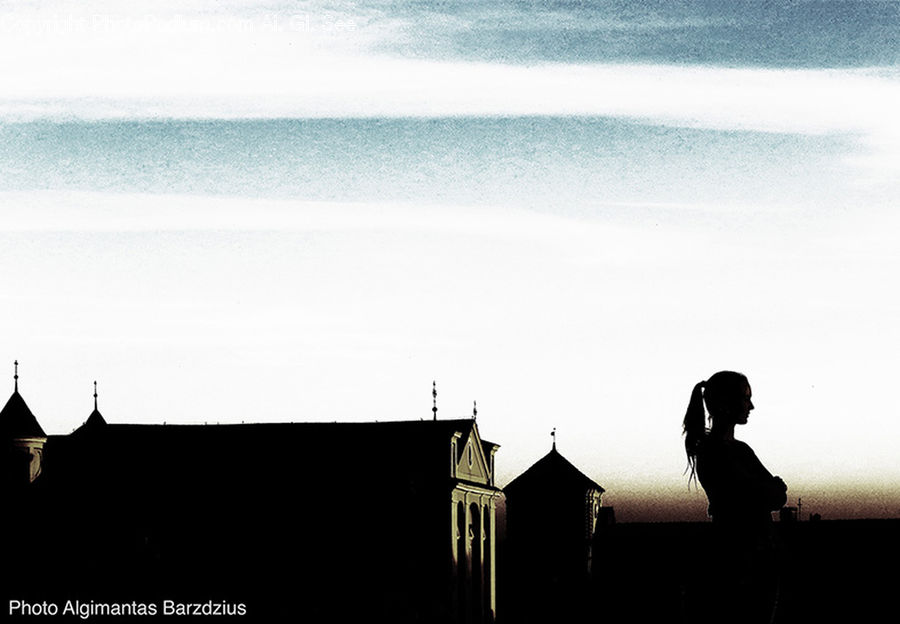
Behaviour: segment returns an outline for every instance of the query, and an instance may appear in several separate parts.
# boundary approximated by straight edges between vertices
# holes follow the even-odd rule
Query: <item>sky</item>
[[[738,434],[789,487],[789,501],[828,518],[900,516],[900,429],[894,379],[900,364],[897,230],[900,174],[900,3],[892,1],[819,1],[351,2],[260,0],[116,3],[0,1],[0,362],[19,360],[19,389],[47,433],[69,433],[89,416],[97,380],[100,409],[109,422],[373,421],[431,418],[433,381],[440,419],[476,416],[481,436],[499,444],[497,478],[502,486],[549,451],[554,427],[558,450],[606,489],[604,500],[623,521],[704,519],[705,496],[688,486],[680,425],[693,385],[720,369],[740,370],[750,377],[756,409]]]

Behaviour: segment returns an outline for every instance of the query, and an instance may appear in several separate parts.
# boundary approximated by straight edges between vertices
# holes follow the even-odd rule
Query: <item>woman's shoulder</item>
[[[755,454],[749,445],[741,441],[733,439],[725,439],[714,436],[707,435],[698,448],[698,458],[702,458],[711,463],[719,461],[741,462],[743,460],[755,457]]]
[[[729,439],[707,434],[703,439],[700,445],[701,450],[729,452],[753,452],[750,446],[744,442],[733,438]]]
[[[700,445],[700,451],[707,453],[718,453],[729,452],[733,447],[735,440],[727,440],[714,435],[707,434],[703,439]]]

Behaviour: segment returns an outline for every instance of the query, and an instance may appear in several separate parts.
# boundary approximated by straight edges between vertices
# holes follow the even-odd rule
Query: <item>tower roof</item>
[[[105,420],[99,411],[95,408],[90,415],[80,428],[100,426],[107,424]]]
[[[595,489],[602,493],[606,490],[583,473],[557,451],[554,445],[550,452],[517,477],[505,487],[503,491],[543,487],[554,488],[566,483],[579,486],[586,490]]]
[[[81,436],[85,434],[85,432],[93,432],[99,429],[107,426],[107,423],[96,407],[95,408],[88,418],[88,419],[73,432],[73,435],[77,436]]]
[[[0,436],[8,438],[47,437],[45,433],[24,400],[16,389],[0,412]]]
[[[97,382],[94,380],[94,392],[93,396],[94,400],[94,408],[88,419],[83,425],[87,427],[92,427],[106,424],[105,420],[100,413],[98,409],[98,403]]]

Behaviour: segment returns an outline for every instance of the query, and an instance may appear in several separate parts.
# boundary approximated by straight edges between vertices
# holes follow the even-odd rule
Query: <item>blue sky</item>
[[[894,65],[900,58],[897,47],[899,10],[896,2],[873,2],[721,0],[690,0],[551,2],[521,1],[493,2],[488,9],[478,3],[388,2],[374,4],[402,23],[402,37],[383,46],[388,50],[408,55],[522,63],[556,62],[573,63],[628,62],[749,67],[860,67]]]
[[[752,381],[757,409],[743,435],[807,508],[829,515],[898,515],[894,380],[898,363],[896,210],[900,189],[900,79],[897,66],[898,2],[620,2],[564,3],[257,2],[119,3],[0,3],[0,268],[0,340],[10,361],[19,358],[22,393],[47,431],[65,433],[80,424],[92,408],[93,379],[100,383],[101,409],[110,421],[368,420],[431,417],[431,381],[437,379],[441,417],[466,417],[477,399],[482,434],[500,445],[500,481],[509,480],[549,450],[551,428],[557,427],[559,449],[605,488],[621,519],[704,517],[702,494],[687,493],[679,425],[692,385],[721,368],[743,369]]]

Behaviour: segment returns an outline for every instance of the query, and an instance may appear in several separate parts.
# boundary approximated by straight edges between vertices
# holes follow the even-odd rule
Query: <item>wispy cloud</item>
[[[108,119],[113,118],[256,118],[514,116],[606,116],[656,124],[725,131],[747,131],[810,135],[843,135],[857,138],[859,150],[849,162],[861,181],[890,181],[900,161],[900,125],[894,112],[900,109],[900,73],[892,70],[784,70],[638,65],[552,65],[524,66],[489,63],[425,61],[296,50],[283,41],[250,39],[226,49],[215,46],[185,50],[174,46],[158,55],[147,45],[124,63],[108,51],[45,57],[20,67],[7,61],[4,96],[0,101],[0,117],[7,120],[46,118]]]
[[[601,115],[701,128],[796,133],[857,133],[866,149],[855,162],[873,170],[896,171],[890,163],[900,162],[900,131],[893,112],[900,109],[900,70],[731,68],[705,64],[693,65],[639,62],[586,62],[577,54],[525,63],[497,62],[485,53],[480,60],[455,53],[451,44],[427,55],[406,54],[409,37],[434,40],[463,31],[484,29],[492,10],[514,17],[505,27],[510,33],[522,28],[577,29],[578,23],[600,29],[620,30],[636,24],[697,31],[739,19],[748,27],[756,9],[703,14],[682,3],[668,12],[641,5],[628,14],[611,6],[584,13],[584,9],[548,10],[502,3],[493,9],[460,8],[440,10],[425,4],[386,2],[306,2],[295,4],[249,0],[221,4],[205,1],[128,5],[95,0],[89,3],[58,2],[40,5],[7,5],[0,14],[0,71],[5,78],[0,113],[5,120],[41,117],[186,117],[191,118],[503,115]],[[857,7],[863,23],[869,8]],[[754,19],[775,19],[763,13]]]

